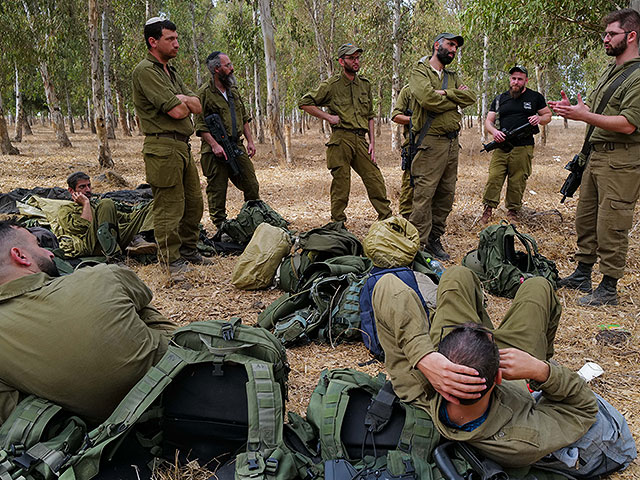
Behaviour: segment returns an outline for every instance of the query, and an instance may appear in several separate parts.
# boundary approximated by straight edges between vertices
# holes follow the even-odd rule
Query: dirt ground
[[[606,373],[592,382],[592,389],[608,400],[624,414],[636,439],[640,439],[640,224],[637,209],[631,233],[626,275],[619,283],[620,305],[616,307],[584,308],[576,306],[577,292],[562,289],[557,293],[564,309],[556,340],[556,359],[576,371],[587,361],[598,362]],[[581,147],[584,127],[574,122],[565,130],[561,121],[555,118],[550,126],[548,145],[536,147],[533,172],[525,197],[525,213],[519,225],[520,230],[533,234],[542,253],[557,263],[561,275],[568,275],[575,267],[574,255],[576,238],[574,225],[576,198],[560,205],[558,191],[567,173],[562,167]],[[293,135],[293,165],[284,167],[277,164],[268,145],[259,145],[255,163],[262,198],[292,223],[291,228],[301,232],[329,223],[329,195],[330,177],[324,159],[324,138],[314,125],[305,135]],[[177,323],[241,316],[246,323],[254,323],[258,313],[282,293],[277,290],[242,292],[230,285],[230,275],[235,262],[235,257],[218,257],[213,266],[200,266],[190,276],[191,289],[170,285],[166,274],[159,265],[142,266],[132,263],[132,267],[155,293],[155,306]],[[57,146],[52,130],[36,125],[33,135],[14,145],[22,151],[20,156],[0,156],[0,193],[17,187],[64,186],[66,176],[78,169],[92,175],[94,191],[101,192],[124,188],[107,179],[100,181],[95,138],[85,130],[70,136],[74,148],[64,149]],[[452,256],[451,265],[460,263],[465,253],[477,246],[477,235],[482,228],[478,222],[482,212],[481,197],[487,175],[489,154],[480,153],[481,144],[478,129],[463,130],[456,200],[442,241]],[[379,363],[360,368],[359,364],[371,358],[362,344],[332,347],[314,344],[288,350],[291,371],[288,409],[303,413],[321,370],[325,368],[350,367],[373,373],[384,369]],[[110,143],[115,163],[114,171],[126,179],[131,188],[145,181],[141,150],[143,136],[124,137],[118,132],[118,139]],[[397,212],[401,174],[398,154],[390,149],[390,127],[384,124],[376,144],[378,162],[382,170],[393,209]],[[359,178],[354,173],[347,226],[361,240],[376,217]],[[616,346],[600,343],[596,338],[602,325],[618,324],[632,335]],[[499,322],[511,301],[488,295],[488,311],[494,322]],[[228,195],[228,215],[234,217],[242,205],[242,195],[231,186]],[[640,466],[637,461],[628,470],[611,478],[640,479]],[[199,159],[199,139],[192,141],[195,158]],[[204,227],[213,231],[205,206]],[[501,209],[493,216],[496,222],[507,212]],[[597,283],[601,277],[597,272],[593,278]]]

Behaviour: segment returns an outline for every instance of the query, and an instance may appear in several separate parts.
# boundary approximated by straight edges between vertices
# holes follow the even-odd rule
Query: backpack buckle
[[[229,341],[233,339],[234,337],[234,332],[233,325],[229,323],[225,323],[222,327],[221,329],[222,337],[225,341]]]
[[[212,376],[223,376],[224,374],[223,367],[222,369],[223,363],[223,359],[219,357],[214,357],[213,362],[212,360],[213,367]]]
[[[254,452],[250,452],[247,459],[248,469],[251,471],[259,469],[259,464],[256,456]]]
[[[279,462],[276,458],[271,457],[265,460],[265,471],[269,474],[274,476],[277,471],[279,466]]]

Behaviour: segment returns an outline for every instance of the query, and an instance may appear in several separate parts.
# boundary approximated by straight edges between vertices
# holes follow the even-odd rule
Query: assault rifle
[[[445,480],[469,480],[478,478],[481,480],[508,480],[509,476],[497,463],[489,459],[481,457],[470,447],[463,442],[447,442],[438,446],[433,453],[433,457],[437,467],[441,472]],[[469,464],[473,470],[460,474],[457,470],[448,451],[456,447],[461,455]]]
[[[410,171],[413,158],[415,154],[414,139],[413,127],[411,118],[413,111],[410,109],[406,109],[404,113],[405,115],[409,116],[409,141],[407,146],[401,150],[401,158],[402,162],[401,167],[403,171]]]
[[[561,188],[560,192],[563,196],[560,203],[563,203],[567,197],[572,197],[579,187],[581,183],[581,181],[586,164],[583,161],[582,165],[580,161],[581,154],[576,154],[571,161],[570,160],[564,168],[570,172]]]
[[[219,114],[214,113],[205,117],[205,122],[211,134],[217,142],[223,149],[226,155],[225,163],[229,166],[231,177],[241,177],[241,170],[236,159],[244,153],[228,136]]]
[[[485,151],[488,152],[499,148],[506,153],[510,152],[515,147],[511,142],[516,139],[530,135],[535,132],[534,127],[528,122],[511,130],[501,129],[501,130],[505,135],[505,140],[502,142],[493,141],[487,144],[483,144],[483,148],[481,152]]]

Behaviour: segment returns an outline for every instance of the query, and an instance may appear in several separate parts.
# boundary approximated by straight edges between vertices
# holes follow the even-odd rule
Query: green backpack
[[[515,225],[503,221],[499,224],[490,226],[484,229],[479,235],[479,245],[477,249],[466,254],[462,261],[462,265],[472,269],[477,275],[485,288],[492,294],[509,298],[513,298],[521,284],[527,279],[536,276],[547,278],[555,289],[558,276],[558,271],[554,262],[548,259],[539,253],[535,239],[530,235],[517,231]],[[524,246],[525,251],[516,251],[515,238]]]
[[[251,200],[244,203],[240,211],[235,219],[225,220],[220,227],[219,232],[226,234],[235,242],[242,244],[247,244],[251,239],[258,225],[265,222],[277,227],[280,227],[286,230],[289,223],[279,213],[274,210],[265,202],[261,200]]]
[[[114,453],[119,444],[138,422],[158,418],[160,410],[158,400],[163,392],[186,366],[203,363],[214,366],[214,371],[224,371],[225,364],[244,365],[247,374],[248,440],[245,452],[238,454],[236,461],[236,478],[279,479],[286,480],[296,478],[300,463],[283,442],[284,402],[287,392],[288,365],[284,346],[266,330],[241,324],[240,319],[236,318],[230,322],[214,321],[192,323],[176,331],[166,353],[129,392],[105,422],[89,431],[82,420],[63,411],[61,407],[41,398],[30,396],[20,403],[0,428],[0,478],[26,480],[89,480],[99,473],[100,459]],[[148,439],[146,445],[157,453],[159,445]]]
[[[421,409],[399,401],[383,373],[375,377],[353,369],[323,370],[320,380],[311,397],[307,412],[307,420],[314,428],[318,435],[322,459],[326,461],[347,460],[357,471],[385,469],[395,477],[429,480],[434,478],[431,454],[440,441],[440,436],[428,414]],[[387,425],[390,420],[398,421],[398,412],[404,413],[404,422],[397,438],[389,435]],[[366,405],[354,403],[356,398],[364,398]],[[358,430],[363,431],[363,440],[358,445]],[[385,453],[383,444],[388,446],[391,440],[392,446]],[[371,445],[375,454],[370,455]],[[364,421],[360,418],[365,412]]]

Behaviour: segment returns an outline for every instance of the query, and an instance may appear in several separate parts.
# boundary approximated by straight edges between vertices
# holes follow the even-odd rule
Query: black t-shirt
[[[490,107],[490,111],[496,112],[496,103],[499,99],[499,121],[501,129],[511,130],[520,126],[528,122],[528,118],[547,106],[545,99],[540,93],[527,88],[524,93],[515,99],[511,97],[508,91],[501,94],[494,99]],[[533,134],[512,141],[513,146],[534,145]],[[534,133],[540,133],[537,125],[533,130]]]

